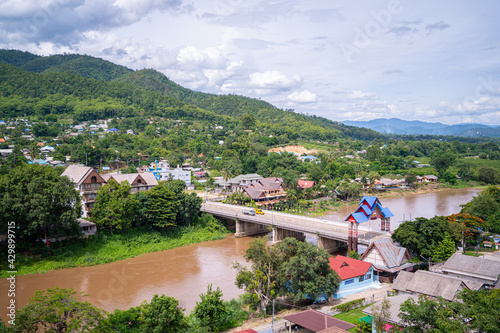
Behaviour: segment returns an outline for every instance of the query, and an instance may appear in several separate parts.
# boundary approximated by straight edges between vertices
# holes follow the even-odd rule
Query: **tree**
[[[188,225],[194,221],[199,214],[201,206],[203,199],[194,193],[189,193],[184,192],[186,185],[184,181],[180,180],[171,180],[165,182],[164,185],[171,191],[176,195],[178,203],[179,203],[176,218],[176,222],[178,226],[184,225]]]
[[[310,168],[308,174],[307,174],[309,178],[316,182],[316,184],[319,184],[320,181],[323,177],[323,172],[320,167],[320,166],[316,164]]]
[[[409,249],[418,255],[428,258],[433,256],[435,247],[442,241],[447,233],[455,243],[461,240],[461,229],[452,228],[456,223],[453,218],[435,217],[428,219],[420,217],[412,221],[408,221],[401,223],[399,227],[392,233],[392,239],[399,243],[400,245]]]
[[[391,304],[389,300],[385,297],[384,299],[377,304],[373,306],[372,307],[372,319],[375,325],[375,328],[377,332],[384,332],[385,330],[385,326],[388,322],[390,318],[390,310]]]
[[[457,301],[449,302],[441,298],[437,300],[428,299],[425,295],[421,294],[416,302],[411,298],[401,304],[399,316],[405,324],[404,332],[466,332],[466,327],[464,324],[463,318],[460,314],[464,306]]]
[[[500,190],[497,186],[491,185],[484,190],[477,196],[473,197],[471,201],[463,206],[461,213],[467,213],[473,216],[477,216],[486,222],[488,232],[500,233]]]
[[[460,223],[463,227],[463,234],[464,240],[466,244],[471,244],[475,245],[479,241],[480,233],[486,230],[486,225],[485,221],[478,217],[465,213],[460,213],[456,214],[453,214],[445,218],[450,222]]]
[[[442,178],[445,174],[446,170],[451,166],[452,166],[456,158],[456,156],[450,153],[446,153],[438,152],[433,155],[430,160],[430,165],[434,167],[436,170],[439,176],[439,178]]]
[[[142,316],[144,323],[142,327],[143,332],[164,333],[175,333],[185,331],[188,327],[187,320],[184,314],[184,309],[180,308],[178,300],[174,298],[163,295],[159,296],[155,293],[150,303],[143,304]]]
[[[27,165],[13,169],[0,179],[0,224],[3,230],[7,230],[7,223],[15,220],[17,229],[16,244],[21,246],[29,244],[36,239],[45,238],[57,238],[65,236],[80,236],[81,232],[77,219],[81,213],[80,195],[75,189],[73,183],[66,177],[61,177],[58,170],[35,165]]]
[[[478,173],[478,179],[483,182],[487,184],[496,184],[498,181],[498,170],[492,167],[484,166],[483,166],[479,168]]]
[[[435,248],[434,246],[433,253],[433,260],[436,261],[444,261],[446,260],[454,254],[456,249],[455,244],[452,240],[448,233],[446,233],[442,241],[441,240]]]
[[[500,289],[480,290],[476,291],[464,289],[458,296],[466,306],[462,307],[460,313],[463,318],[469,318],[473,320],[469,324],[471,327],[471,331],[492,333],[496,332],[500,332],[500,321],[498,317],[500,312]]]
[[[408,172],[405,177],[405,182],[411,186],[417,182],[417,178],[416,175],[412,172]]]
[[[222,299],[223,294],[218,286],[216,290],[212,290],[212,284],[208,285],[206,294],[200,294],[200,299],[202,300],[196,302],[196,305],[193,311],[193,315],[199,320],[200,327],[208,328],[212,332],[218,332],[228,328],[226,324],[226,317],[230,314]]]
[[[257,305],[257,309],[258,313],[262,313],[271,299],[277,297],[278,287],[278,270],[281,264],[282,256],[277,247],[267,247],[266,243],[268,239],[267,237],[253,239],[244,256],[245,260],[252,263],[250,269],[238,263],[234,263],[233,267],[238,270],[236,281],[238,288],[243,289],[252,295],[252,299]]]
[[[116,309],[113,313],[108,315],[108,324],[111,330],[116,333],[141,333],[141,328],[144,323],[141,317],[142,307],[138,306],[139,307],[133,307],[127,310],[122,310]]]
[[[137,204],[135,196],[130,193],[131,189],[131,185],[126,181],[119,183],[112,179],[105,185],[99,188],[96,197],[90,220],[95,223],[100,227],[109,229],[112,233],[113,230],[125,230],[130,228],[135,217]]]
[[[149,191],[149,204],[147,210],[147,216],[148,222],[157,227],[163,228],[175,226],[177,225],[176,220],[177,214],[179,210],[179,201],[176,196],[175,193],[170,190],[165,182],[161,182]]]
[[[34,295],[27,304],[18,311],[14,328],[14,332],[37,332],[41,329],[45,331],[57,332],[88,331],[93,330],[105,320],[105,311],[93,306],[88,302],[82,301],[83,293],[78,293],[72,289],[60,289],[56,288],[45,291],[36,291]],[[100,331],[106,331],[105,327],[101,327]]]
[[[333,295],[338,288],[340,280],[336,272],[332,270],[329,260],[330,255],[327,251],[311,243],[298,241],[296,238],[287,238],[278,245],[280,252],[284,254],[283,262],[279,268],[280,284],[282,294],[288,295],[292,295],[294,300],[297,302],[307,298],[314,300],[322,295]]]

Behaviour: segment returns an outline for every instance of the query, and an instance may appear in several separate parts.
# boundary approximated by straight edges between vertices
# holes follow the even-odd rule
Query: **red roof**
[[[299,179],[298,182],[298,186],[302,188],[303,189],[313,187],[311,186],[315,185],[315,183],[314,181],[310,181],[304,180]]]
[[[334,258],[329,258],[331,268],[336,271],[342,280],[348,279],[365,275],[373,264],[359,260],[350,258],[343,256],[339,255]]]

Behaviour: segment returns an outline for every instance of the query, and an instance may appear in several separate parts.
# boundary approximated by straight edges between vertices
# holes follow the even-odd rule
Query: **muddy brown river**
[[[154,294],[164,294],[176,298],[189,314],[199,300],[199,294],[204,293],[210,283],[221,288],[225,299],[235,298],[243,292],[234,285],[236,273],[231,264],[237,261],[244,263],[243,255],[252,237],[240,238],[229,237],[223,240],[201,243],[155,253],[151,253],[105,265],[57,270],[42,274],[16,276],[16,304],[18,308],[27,302],[36,290],[43,290],[56,287],[74,289],[88,294],[87,300],[93,304],[108,311],[116,309],[127,309],[141,304],[143,300],[150,301]],[[421,216],[429,218],[438,215],[449,215],[460,211],[460,206],[470,201],[472,197],[477,195],[478,191],[470,189],[443,191],[419,195],[381,199],[382,206],[389,207],[395,216],[391,220],[391,231],[403,220]],[[9,283],[5,278],[0,280],[0,316],[6,321]],[[338,211],[325,215],[324,219],[344,220],[357,206],[347,206]],[[376,219],[370,227],[377,228]]]

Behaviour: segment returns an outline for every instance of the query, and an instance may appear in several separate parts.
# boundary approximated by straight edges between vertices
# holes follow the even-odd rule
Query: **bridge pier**
[[[305,234],[301,232],[293,231],[276,227],[275,225],[273,228],[272,237],[272,241],[275,242],[279,242],[283,240],[288,237],[292,237],[297,239],[300,241],[304,241],[305,239]]]
[[[317,235],[317,246],[324,249],[329,253],[332,253],[347,249],[347,245],[345,242],[337,240],[327,238]]]
[[[242,221],[241,221],[237,219],[235,220],[236,228],[235,237],[244,237],[259,234],[267,233],[268,231],[267,226],[265,225],[254,223]]]
[[[352,251],[352,250],[358,253],[358,223],[354,222],[349,222],[348,237],[348,243],[347,241],[348,249],[348,253]]]

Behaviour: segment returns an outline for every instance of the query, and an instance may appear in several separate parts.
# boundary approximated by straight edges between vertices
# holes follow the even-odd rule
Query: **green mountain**
[[[235,95],[218,95],[192,91],[177,84],[155,70],[149,69],[135,71],[99,58],[84,55],[66,54],[43,57],[24,52],[12,50],[0,50],[0,116],[5,117],[56,114],[70,114],[77,121],[107,118],[113,116],[130,117],[139,116],[155,116],[224,122],[239,122],[242,116],[250,115],[278,135],[286,134],[290,139],[297,138],[326,141],[331,141],[343,137],[350,137],[358,139],[372,139],[381,136],[374,131],[347,126],[321,117],[309,116],[279,109],[262,100]]]

